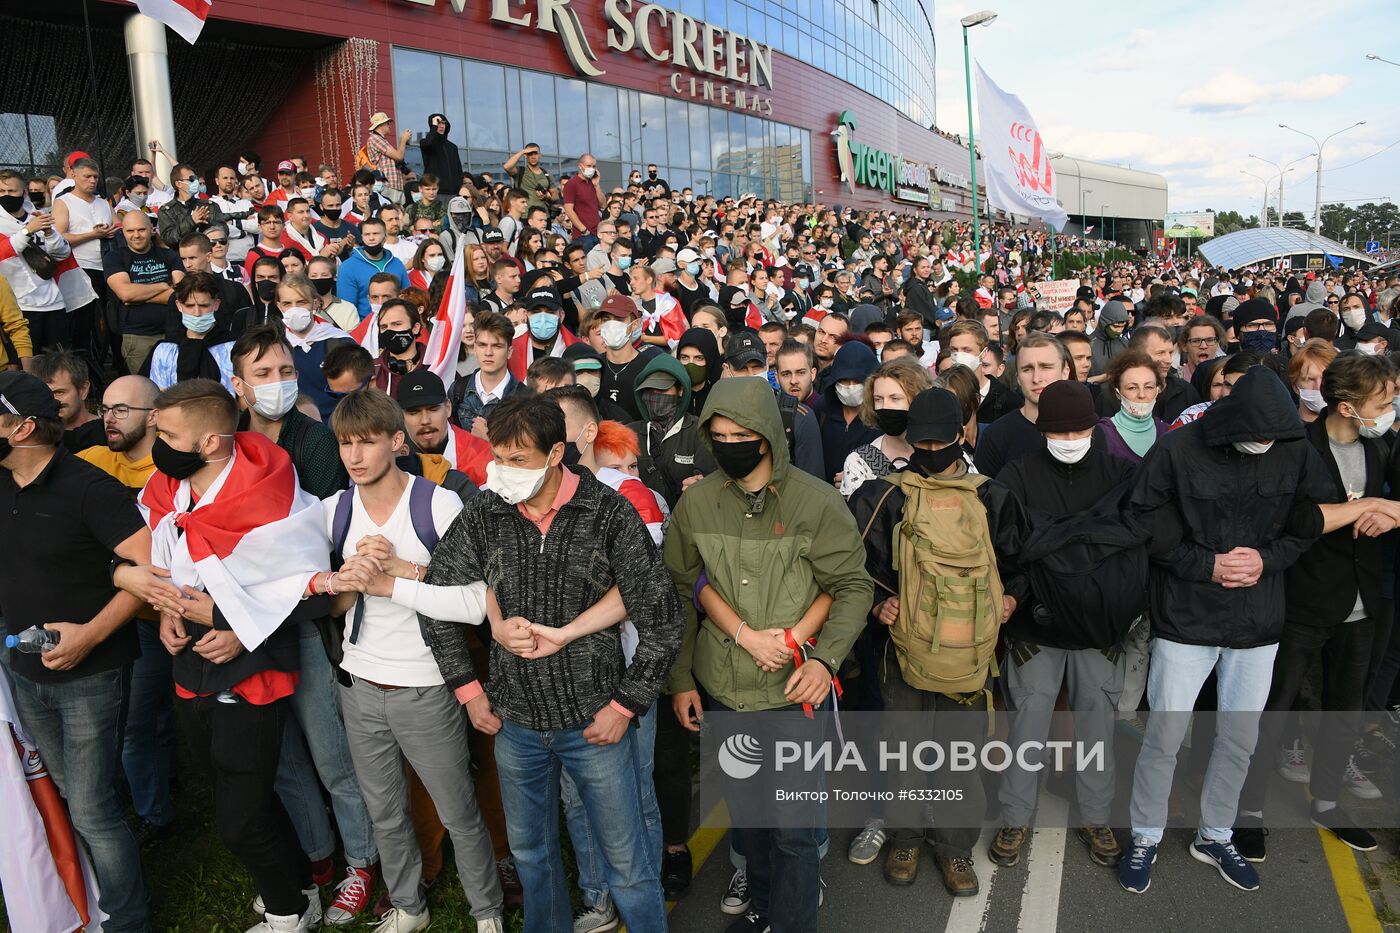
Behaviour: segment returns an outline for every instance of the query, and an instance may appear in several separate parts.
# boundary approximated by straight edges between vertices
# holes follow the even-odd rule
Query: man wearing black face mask
[[[635,385],[635,400],[642,419],[630,425],[638,436],[640,443],[638,466],[640,478],[647,486],[660,494],[672,508],[685,488],[715,469],[715,463],[701,443],[698,433],[698,418],[690,412],[691,382],[685,366],[667,354],[655,354],[638,374]]]
[[[422,322],[417,307],[402,299],[391,299],[380,308],[378,321],[380,354],[376,360],[373,385],[392,395],[400,378],[420,367],[422,363],[422,348],[417,341],[422,329]]]
[[[1233,317],[1233,326],[1240,350],[1267,353],[1278,351],[1278,309],[1271,303],[1264,299],[1255,298],[1243,302],[1235,310]]]

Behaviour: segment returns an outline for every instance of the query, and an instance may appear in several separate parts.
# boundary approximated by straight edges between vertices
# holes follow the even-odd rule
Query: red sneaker
[[[311,862],[312,881],[316,886],[323,886],[330,883],[334,877],[334,863],[330,857]]]
[[[374,868],[358,868],[348,865],[345,877],[336,888],[333,902],[324,915],[323,924],[330,926],[343,926],[354,922],[370,905],[375,876]]]

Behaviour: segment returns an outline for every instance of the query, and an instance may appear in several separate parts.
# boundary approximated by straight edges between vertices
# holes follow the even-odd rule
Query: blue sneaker
[[[1150,888],[1152,867],[1156,860],[1158,846],[1135,838],[1127,853],[1118,864],[1119,884],[1128,892],[1142,894]]]
[[[1193,858],[1204,863],[1214,865],[1225,880],[1241,890],[1248,891],[1258,890],[1260,883],[1256,870],[1240,854],[1232,843],[1206,842],[1197,839],[1190,845],[1190,853]]]

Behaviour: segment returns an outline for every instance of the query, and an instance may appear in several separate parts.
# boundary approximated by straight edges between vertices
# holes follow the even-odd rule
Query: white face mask
[[[264,418],[275,421],[281,419],[295,404],[299,394],[299,386],[297,380],[287,380],[253,387],[254,397],[253,410]]]
[[[845,407],[856,407],[861,405],[864,399],[864,384],[851,385],[838,383],[835,387],[837,398]]]
[[[1356,350],[1363,355],[1371,356],[1378,355],[1380,351],[1378,343],[1366,343],[1358,342],[1356,345]]]
[[[1342,310],[1341,317],[1344,323],[1353,331],[1358,330],[1363,326],[1366,320],[1366,315],[1364,309],[1357,309],[1354,308]]]
[[[424,264],[429,271],[435,274],[439,272],[444,268],[446,260],[445,256],[435,255],[425,259]]]
[[[1300,399],[1304,405],[1310,412],[1319,413],[1326,407],[1326,403],[1318,389],[1299,389],[1298,392]]]
[[[1274,441],[1242,441],[1233,443],[1234,448],[1241,453],[1253,455],[1259,455],[1267,452],[1273,445]]]
[[[586,178],[592,178],[596,173],[596,168],[588,167],[581,170],[582,175]]]
[[[954,364],[963,366],[971,370],[975,375],[979,372],[981,364],[980,358],[972,354],[960,351],[956,351],[951,355],[951,359]]]
[[[610,320],[605,322],[600,326],[599,333],[606,347],[615,350],[620,349],[629,342],[629,326],[624,321]]]
[[[1132,418],[1143,419],[1150,417],[1153,413],[1155,405],[1155,401],[1134,401],[1120,398],[1120,406],[1123,411]]]
[[[312,312],[306,307],[291,307],[282,312],[283,323],[288,330],[299,333],[306,331],[312,324]]]
[[[523,336],[528,330],[528,323],[521,323],[516,325],[514,330],[513,339],[517,339]]]
[[[529,469],[500,464],[493,460],[487,464],[487,488],[495,492],[508,504],[514,505],[527,501],[535,495],[543,485],[548,472],[548,466],[537,469]]]
[[[371,315],[377,315],[382,307],[382,303],[370,302],[369,305]]]
[[[240,160],[238,163],[238,173],[243,176],[248,175],[251,169],[251,165],[247,161]]]
[[[1078,463],[1086,456],[1090,449],[1092,442],[1092,436],[1079,439],[1069,440],[1046,439],[1047,450],[1059,462],[1070,464]]]
[[[1377,417],[1372,424],[1368,424],[1358,416],[1353,416],[1360,424],[1360,433],[1363,437],[1372,438],[1383,437],[1390,429],[1397,418],[1393,409]]]

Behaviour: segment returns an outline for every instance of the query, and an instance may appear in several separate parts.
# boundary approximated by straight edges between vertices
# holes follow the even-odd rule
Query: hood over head
[[[700,350],[706,360],[707,372],[706,383],[712,386],[721,378],[723,359],[714,333],[706,328],[692,327],[684,332],[677,345],[677,355],[681,349],[689,346]]]
[[[682,388],[678,419],[684,417],[689,408],[692,391],[689,377],[684,368],[675,357],[662,353],[656,353],[639,373],[634,386],[640,386],[652,374],[662,372],[674,377]],[[651,421],[651,415],[642,393],[636,392],[635,399],[638,409],[644,421]]]
[[[1251,368],[1233,384],[1230,394],[1213,403],[1200,418],[1202,436],[1208,446],[1222,446],[1243,441],[1285,441],[1303,438],[1306,432],[1296,403],[1279,377],[1268,367],[1260,365]]]
[[[851,309],[849,316],[849,324],[850,332],[854,334],[863,334],[871,324],[884,320],[884,313],[876,305],[862,303],[855,306]]]
[[[766,378],[759,376],[735,377],[723,378],[713,386],[701,414],[699,436],[705,447],[713,452],[708,426],[712,416],[722,415],[759,434],[767,440],[773,457],[773,479],[778,481],[786,472],[790,463],[786,437],[774,390]]]
[[[1314,303],[1325,304],[1327,289],[1323,282],[1319,280],[1314,280],[1308,283],[1305,294],[1306,300]]]

